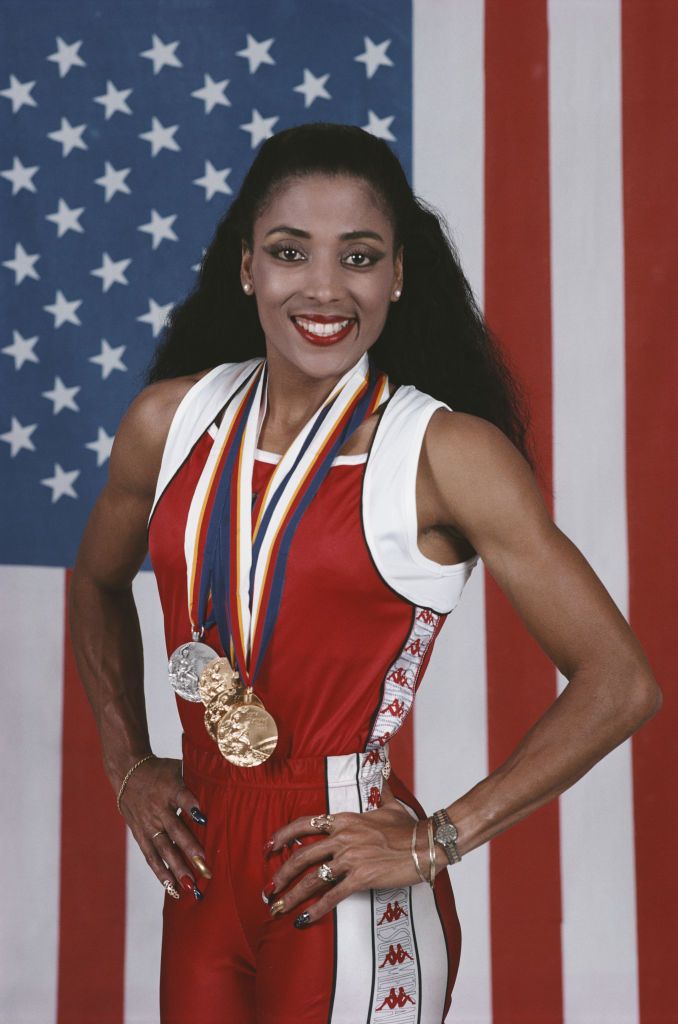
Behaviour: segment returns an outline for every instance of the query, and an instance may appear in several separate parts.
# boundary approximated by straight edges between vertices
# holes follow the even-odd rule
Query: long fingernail
[[[270,899],[274,893],[276,888],[275,882],[271,882],[266,885],[262,891],[262,899],[267,905],[270,901]]]
[[[295,919],[294,924],[295,928],[301,929],[307,927],[310,923],[310,915],[308,911],[304,911]]]
[[[263,855],[266,857],[273,849],[275,845],[274,840],[270,839],[263,845]]]
[[[165,888],[167,894],[176,900],[180,899],[180,894],[172,882],[168,880],[164,880],[162,884]]]
[[[196,901],[200,901],[204,898],[204,894],[198,889],[197,885],[193,885],[193,894],[196,900]]]
[[[280,899],[273,903],[270,908],[270,912],[271,916],[275,916],[283,911],[284,907],[284,900]]]
[[[192,860],[199,872],[206,878],[211,879],[212,875],[211,871],[209,870],[204,860],[200,855],[197,854],[192,856]]]
[[[303,844],[299,838],[296,837],[287,844],[287,845],[290,849],[293,845],[297,845],[302,846]]]
[[[193,819],[198,823],[202,825],[207,825],[207,819],[202,813],[196,805],[190,809],[190,813]]]
[[[193,894],[194,888],[194,882],[192,878],[188,874],[184,874],[180,879],[183,886],[187,893]]]

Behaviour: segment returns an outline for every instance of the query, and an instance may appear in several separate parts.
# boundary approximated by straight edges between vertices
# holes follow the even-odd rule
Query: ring
[[[160,830],[154,834],[150,837],[152,841],[153,840],[158,836],[162,834],[166,834],[166,830]]]
[[[327,833],[331,832],[332,825],[335,819],[333,814],[324,814],[310,818],[311,827]]]
[[[324,863],[317,869],[317,876],[322,880],[329,883],[335,883],[337,880],[334,875],[331,868],[328,864]]]

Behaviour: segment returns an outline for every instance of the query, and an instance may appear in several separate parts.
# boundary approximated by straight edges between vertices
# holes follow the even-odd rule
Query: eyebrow
[[[340,240],[351,240],[365,237],[375,239],[383,243],[383,238],[377,232],[366,230],[355,230],[357,231],[346,232],[338,236]],[[311,235],[309,232],[296,228],[285,225],[280,225],[269,230],[264,237],[266,237],[277,232],[284,232],[293,236],[303,238],[310,239]]]

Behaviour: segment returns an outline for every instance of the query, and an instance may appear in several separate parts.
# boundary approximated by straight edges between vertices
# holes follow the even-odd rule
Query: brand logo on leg
[[[391,943],[388,952],[382,962],[379,966],[381,970],[387,963],[392,966],[403,963],[406,959],[413,960],[413,958],[408,952],[403,949],[402,945],[399,942],[396,949]]]
[[[380,1006],[376,1007],[376,1010],[379,1011],[386,1007],[390,1009],[401,1008],[410,1003],[414,1005],[414,1001],[409,994],[406,993],[404,988],[400,986],[397,994],[394,987],[391,988],[389,993]]]

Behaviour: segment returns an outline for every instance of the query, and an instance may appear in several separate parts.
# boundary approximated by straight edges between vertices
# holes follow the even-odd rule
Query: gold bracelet
[[[435,875],[435,852],[433,832],[433,823],[430,817],[427,820],[427,825],[429,849],[429,883],[432,889],[434,889]]]
[[[121,808],[121,799],[128,781],[135,770],[142,764],[149,759],[156,757],[152,752],[139,760],[130,768],[123,779],[118,792],[117,799],[117,808],[120,813],[122,813]]]
[[[426,884],[429,882],[422,872],[416,848],[417,829],[418,821],[414,825],[412,836],[411,845],[411,852],[417,872],[421,880]]]

